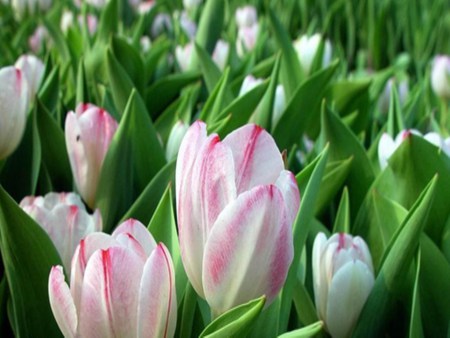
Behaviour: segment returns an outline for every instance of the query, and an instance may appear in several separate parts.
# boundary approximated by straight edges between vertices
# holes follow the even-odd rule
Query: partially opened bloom
[[[443,99],[450,99],[450,56],[440,55],[434,58],[431,75],[431,81],[432,87],[434,91],[437,96]]]
[[[79,196],[73,193],[55,193],[51,192],[43,196],[29,196],[24,198],[20,203],[21,208],[32,217],[48,234],[55,246],[62,260],[63,264],[66,269],[70,269],[71,260],[80,240],[90,233],[102,230],[102,220],[99,210],[95,210],[94,214],[90,215],[87,211]]]
[[[311,36],[303,35],[293,42],[294,48],[296,51],[303,71],[306,75],[310,74],[314,59],[319,49],[322,38],[321,34],[315,34]],[[321,67],[325,67],[330,64],[332,55],[331,45],[329,41],[325,39],[324,43],[322,60]]]
[[[335,234],[327,240],[325,233],[319,233],[314,241],[312,257],[313,282],[316,308],[319,318],[324,321],[327,330],[333,338],[349,337],[355,325],[361,311],[374,285],[374,275],[372,261],[369,249],[363,239],[357,236],[353,237],[347,234]]]
[[[94,206],[95,199],[101,168],[108,149],[117,128],[117,123],[107,111],[91,104],[79,104],[74,112],[72,111],[67,114],[65,124],[65,133],[66,145],[73,174],[78,191],[85,201],[90,207]]]
[[[22,71],[15,67],[9,66],[0,69],[0,160],[4,159],[12,153],[18,146],[22,138],[25,129],[28,107],[29,103],[28,88],[27,82]]]
[[[222,142],[216,134],[207,135],[205,122],[197,121],[189,129],[180,147],[176,170],[176,184],[177,210],[181,256],[187,274],[196,292],[208,302],[214,314],[220,314],[233,307],[266,294],[266,305],[270,304],[284,283],[293,255],[292,224],[299,208],[300,196],[295,178],[291,172],[285,170],[281,155],[272,137],[263,129],[255,125],[246,125],[230,133]]]
[[[39,58],[35,56],[30,54],[31,55],[23,55],[19,57],[15,64],[16,67],[21,70],[24,75],[26,79],[28,84],[29,94],[30,99],[34,97],[38,90],[43,78],[45,67],[43,63]]]
[[[70,286],[65,282],[62,267],[54,266],[49,275],[49,292],[50,304],[57,323],[65,337],[172,337],[175,333],[177,309],[174,270],[171,256],[164,244],[157,244],[149,232],[140,222],[130,219],[119,226],[111,236],[103,233],[92,233],[82,240],[76,250],[72,263]]]

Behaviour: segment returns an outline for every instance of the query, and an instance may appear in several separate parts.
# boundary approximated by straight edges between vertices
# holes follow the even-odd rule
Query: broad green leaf
[[[446,291],[450,290],[450,266],[448,262],[435,244],[426,235],[421,237],[420,241],[421,249],[420,276],[419,281],[420,291],[422,322],[425,337],[443,337],[448,333],[450,313],[450,294]]]
[[[223,107],[224,101],[224,97],[226,90],[228,86],[229,72],[229,68],[227,68],[216,85],[213,90],[209,95],[201,111],[199,119],[206,122],[207,124],[215,122],[220,119],[219,113]]]
[[[348,190],[345,186],[342,195],[336,215],[334,222],[333,229],[332,233],[350,233],[350,214],[349,197]]]
[[[281,335],[277,337],[280,338],[304,338],[315,337],[318,333],[322,331],[324,325],[322,321],[319,321],[304,327]]]
[[[274,138],[281,149],[289,149],[292,144],[300,142],[303,133],[309,129],[311,125],[319,126],[320,118],[320,105],[323,99],[327,87],[339,63],[335,62],[332,65],[318,72],[296,87],[290,99],[286,96],[288,102],[284,112],[272,130]]]
[[[52,266],[63,264],[53,244],[45,231],[30,218],[12,199],[2,187],[0,187],[0,241],[1,253],[12,302],[13,325],[16,331],[16,337],[61,337],[60,331],[53,317],[48,297],[48,277]]]
[[[305,190],[301,190],[301,185],[299,185],[302,196],[299,211],[293,226],[294,250],[294,255],[292,263],[287,276],[286,281],[281,294],[282,300],[281,304],[279,332],[283,332],[286,330],[292,303],[292,299],[293,291],[297,284],[297,275],[300,259],[309,229],[310,224],[313,219],[316,202],[320,185],[325,169],[328,157],[329,148],[327,146],[314,162],[310,164],[311,165],[303,170],[313,170],[311,177],[308,181]],[[297,182],[299,182],[299,176],[303,173],[297,174]]]
[[[294,96],[294,93],[297,89],[299,84],[303,82],[304,76],[297,55],[292,44],[291,38],[273,11],[269,10],[268,12],[271,25],[274,32],[277,43],[282,52],[281,77],[286,93],[287,100]]]
[[[150,119],[145,110],[141,110],[134,90],[130,96],[128,104],[118,128],[114,136],[102,166],[96,198],[96,206],[101,209],[105,231],[109,231],[142,192],[151,180],[166,163],[165,157]]]
[[[362,145],[355,136],[343,123],[338,116],[333,113],[329,109],[325,108],[322,113],[322,132],[321,136],[324,142],[328,142],[330,146],[330,161],[343,160],[353,156],[353,159],[346,183],[349,189],[350,199],[350,209],[353,218],[357,211],[374,179],[374,174],[370,162]]]
[[[384,333],[387,322],[394,308],[395,294],[399,292],[399,289],[404,281],[419,243],[420,236],[423,230],[431,208],[436,191],[437,181],[437,177],[434,177],[427,186],[409,212],[402,224],[397,230],[386,250],[381,264],[381,268],[376,278],[373,289],[369,296],[361,313],[352,337],[378,337]]]
[[[180,255],[180,251],[177,233],[177,227],[174,214],[171,190],[171,183],[169,183],[149,223],[148,228],[151,233],[157,242],[163,242],[170,251],[174,266],[175,272],[175,283],[176,287],[178,304],[180,304],[187,282],[187,278]]]
[[[59,74],[58,67],[54,67],[50,73],[45,79],[39,90],[38,95],[39,99],[49,112],[53,113],[56,109],[58,102],[60,92],[59,79]]]
[[[147,89],[145,94],[148,110],[153,118],[155,118],[161,114],[164,109],[170,105],[184,87],[196,81],[200,78],[200,73],[195,71],[191,71],[183,73],[168,75],[155,83]]]
[[[318,318],[314,304],[305,286],[298,280],[293,292],[293,300],[299,320],[305,325],[308,325],[317,321]]]
[[[360,236],[365,239],[370,247],[375,270],[378,270],[384,253],[397,229],[402,223],[407,214],[407,210],[397,203],[385,197],[376,189],[372,189],[367,195],[359,211],[353,226],[352,233]]]
[[[229,337],[239,337],[249,329],[262,310],[265,302],[265,296],[263,296],[244,304],[236,307],[219,316],[211,323],[207,326],[201,334],[200,338],[206,337],[210,338]]]
[[[151,79],[155,73],[158,63],[163,55],[167,53],[170,49],[171,45],[169,41],[165,39],[157,39],[152,45],[150,49],[146,55],[144,55],[145,79]]]
[[[101,12],[100,18],[97,31],[97,42],[105,44],[109,41],[110,37],[115,33],[117,33],[118,24],[119,20],[119,0],[109,0]]]

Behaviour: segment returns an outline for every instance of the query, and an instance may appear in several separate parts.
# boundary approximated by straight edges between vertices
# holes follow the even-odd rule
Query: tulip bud
[[[444,55],[438,55],[434,60],[432,68],[431,79],[432,88],[437,96],[443,99],[450,99],[450,56]]]
[[[34,32],[29,38],[28,43],[30,48],[33,53],[38,54],[41,49],[42,48],[49,37],[48,31],[47,30],[44,26],[40,25],[39,25]]]
[[[272,126],[274,126],[278,121],[282,115],[282,114],[286,108],[286,104],[285,93],[283,85],[279,84],[280,85],[277,85],[275,94],[273,110],[272,121]]]
[[[241,58],[245,53],[245,52],[253,50],[256,44],[257,39],[259,31],[259,26],[257,22],[253,25],[248,27],[244,26],[239,28],[237,37],[236,46],[237,53]]]
[[[182,140],[188,129],[189,125],[180,120],[173,127],[170,133],[166,148],[166,158],[169,162],[170,161],[176,158]]]
[[[313,245],[312,262],[315,302],[319,318],[324,321],[327,330],[333,338],[349,337],[356,323],[362,309],[374,285],[374,275],[371,255],[369,249],[362,238],[344,234],[335,234],[327,240],[325,234],[319,233],[316,237]]]
[[[263,79],[257,78],[251,75],[247,75],[244,79],[239,92],[239,96],[242,96],[260,84],[263,83]]]
[[[393,85],[397,89],[400,106],[404,105],[409,94],[408,81],[406,78],[401,81],[397,81],[394,77],[388,80],[382,93],[378,100],[378,108],[382,114],[388,114],[391,102],[391,93],[393,89]]]
[[[193,46],[192,42],[187,43],[184,47],[180,46],[176,46],[175,52],[175,56],[178,64],[182,72],[188,70],[192,60],[193,50]]]
[[[239,28],[246,27],[250,27],[257,23],[258,19],[256,7],[248,5],[238,8],[237,9],[235,15],[237,25]]]
[[[65,10],[62,15],[60,25],[61,31],[64,33],[66,33],[73,24],[74,20],[74,16],[73,12],[69,11],[70,10]]]
[[[15,66],[22,71],[28,83],[29,95],[30,100],[35,96],[38,90],[43,78],[45,67],[43,63],[40,59],[33,55],[23,55],[16,61]]]
[[[155,5],[155,1],[153,0],[146,0],[148,1],[143,1],[138,3],[137,8],[138,13],[142,15],[148,13]]]
[[[295,40],[293,44],[298,56],[301,65],[304,73],[308,76],[310,74],[313,61],[319,48],[322,38],[320,34],[315,34],[309,37],[304,35]],[[323,68],[329,65],[331,61],[331,45],[329,41],[325,39],[324,44],[322,62],[322,68]]]
[[[102,220],[99,210],[95,210],[93,215],[89,215],[79,196],[73,193],[52,193],[42,196],[35,197],[31,196],[25,197],[20,203],[21,208],[35,220],[48,234],[55,246],[62,260],[64,267],[70,271],[70,267],[72,258],[79,241],[91,232],[102,230]]]
[[[293,255],[292,225],[299,207],[300,197],[295,177],[291,172],[284,170],[283,159],[271,135],[256,125],[246,125],[232,132],[221,142],[217,134],[207,136],[206,125],[198,120],[188,130],[181,144],[177,160],[176,175],[176,196],[181,256],[188,277],[196,292],[208,302],[215,316],[259,296],[266,295],[266,307],[272,302],[284,283]]]
[[[228,59],[230,46],[228,42],[225,41],[221,39],[217,41],[215,48],[213,52],[212,57],[213,60],[219,68],[220,70],[224,70],[225,66],[227,65],[227,61]]]
[[[145,35],[140,38],[140,45],[142,52],[147,53],[150,49],[152,44],[150,38],[147,36]]]
[[[169,30],[172,28],[172,24],[171,19],[169,15],[164,13],[159,13],[161,14],[157,14],[152,24],[151,29],[151,38],[155,38],[162,34],[165,30]]]
[[[59,328],[65,337],[173,337],[176,328],[177,306],[174,270],[170,253],[162,243],[157,244],[144,225],[137,221],[130,219],[119,226],[111,236],[103,233],[93,233],[84,238],[78,246],[72,261],[70,286],[65,282],[62,266],[54,266],[51,270],[49,278],[49,296],[51,308]]]
[[[91,104],[79,104],[75,111],[72,111],[67,114],[65,124],[65,134],[66,144],[72,171],[78,191],[88,205],[92,208],[94,205],[97,188],[102,165],[112,139],[118,126],[116,121],[110,116],[108,112],[98,107]]]
[[[5,158],[13,152],[18,146],[22,138],[25,128],[29,101],[27,81],[22,71],[14,67],[5,67],[0,69],[0,156],[0,160]]]
[[[197,30],[197,26],[195,22],[191,20],[187,13],[184,10],[181,14],[180,19],[179,18],[181,28],[182,28],[190,40],[192,40],[195,38]]]

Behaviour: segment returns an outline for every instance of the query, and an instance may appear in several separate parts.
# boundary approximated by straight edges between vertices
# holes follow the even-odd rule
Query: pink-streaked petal
[[[286,170],[282,170],[275,184],[280,190],[282,193],[283,197],[286,207],[288,218],[288,222],[292,225],[297,215],[300,203],[300,195],[296,179],[292,172]]]
[[[99,209],[95,209],[94,214],[93,212],[94,227],[96,232],[100,232],[103,230],[103,226],[102,217]]]
[[[374,284],[374,277],[372,273],[365,264],[358,260],[356,261],[350,261],[339,270],[334,276],[329,290],[326,317],[326,325],[328,330],[333,337],[340,338],[349,337],[363,307],[371,291]]]
[[[145,337],[173,337],[176,327],[177,307],[175,283],[173,263],[170,254],[167,249],[163,244],[159,244],[150,256],[145,264],[140,289],[138,312],[138,337],[142,338]]]
[[[236,197],[236,193],[233,158],[230,149],[222,143],[217,135],[210,135],[197,152],[197,157],[195,161],[190,179],[190,183],[181,189],[182,196],[179,200],[178,218],[180,246],[183,262],[187,274],[195,290],[202,296],[203,292],[201,284],[203,252],[204,246],[213,225],[221,211]]]
[[[65,280],[62,267],[60,266],[53,266],[49,276],[49,298],[52,311],[56,321],[61,331],[65,337],[75,337],[78,323],[76,308],[69,288]]]
[[[279,150],[273,138],[267,131],[256,125],[248,124],[230,133],[223,141],[232,150],[235,165],[237,194],[247,191],[258,185],[271,184],[275,183],[280,173],[284,168],[283,161]]]
[[[137,308],[139,300],[139,285],[142,277],[143,263],[133,252],[122,247],[113,247],[106,250],[98,250],[91,257],[86,268],[83,285],[79,319],[79,332],[81,337],[137,337]]]
[[[284,283],[287,273],[293,257],[293,247],[292,230],[288,222],[282,194],[275,185],[256,187],[250,191],[242,194],[227,206],[219,216],[210,234],[205,249],[203,271],[203,282],[206,299],[215,314],[219,314],[233,307],[265,294],[267,298],[266,307],[272,301]]]
[[[116,228],[112,235],[113,237],[118,238],[120,234],[125,234],[127,233],[133,236],[138,242],[141,246],[145,253],[147,258],[156,247],[156,243],[153,237],[146,227],[142,223],[137,220],[133,219],[128,219]]]
[[[70,287],[74,300],[75,306],[79,312],[83,282],[86,266],[93,253],[98,250],[102,249],[106,249],[113,246],[121,246],[114,238],[107,234],[98,232],[99,233],[93,233],[81,240],[74,253],[71,264],[71,272]]]

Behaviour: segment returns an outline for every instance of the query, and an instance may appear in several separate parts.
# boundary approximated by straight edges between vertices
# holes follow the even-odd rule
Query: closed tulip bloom
[[[272,121],[272,125],[274,126],[278,121],[282,115],[286,107],[286,103],[285,92],[283,85],[279,84],[280,85],[277,85],[275,94],[273,110]]]
[[[91,104],[79,104],[75,111],[72,111],[67,114],[65,124],[65,134],[66,144],[72,171],[78,191],[88,205],[92,208],[94,204],[101,168],[110,144],[117,128],[117,122],[110,115],[107,111]]]
[[[246,26],[239,28],[238,33],[236,44],[236,49],[237,53],[240,57],[244,56],[246,52],[253,50],[256,44],[259,31],[259,26],[257,22],[253,25],[248,27]]]
[[[403,106],[405,103],[409,94],[408,79],[406,78],[400,81],[399,81],[394,78],[390,78],[386,84],[384,89],[379,98],[377,104],[379,109],[382,114],[388,114],[391,102],[391,93],[394,87],[396,88],[398,95],[400,106]]]
[[[21,208],[33,218],[48,234],[55,246],[61,258],[65,268],[70,272],[71,261],[76,248],[80,240],[90,233],[102,230],[102,220],[99,210],[95,210],[94,214],[90,215],[87,211],[79,196],[73,193],[56,193],[52,192],[44,196],[29,196],[24,198],[20,203]]]
[[[239,96],[242,96],[254,88],[262,83],[263,83],[264,80],[260,78],[256,78],[252,75],[247,75],[244,79],[239,92]]]
[[[285,170],[281,155],[271,135],[258,126],[249,124],[233,131],[221,142],[217,134],[207,135],[205,122],[197,121],[189,129],[180,147],[176,170],[176,197],[181,255],[185,270],[195,291],[208,302],[214,314],[218,315],[233,307],[266,294],[266,306],[270,304],[281,288],[284,282],[293,257],[292,224],[299,208],[300,196],[295,178],[291,172]]]
[[[235,15],[236,23],[239,28],[244,27],[250,27],[257,23],[258,19],[256,7],[248,5],[238,8],[237,9]]]
[[[43,78],[45,67],[43,63],[40,59],[33,55],[21,55],[15,64],[16,68],[20,69],[24,75],[26,79],[28,84],[29,94],[30,99],[36,95]]]
[[[315,57],[320,45],[322,38],[320,34],[315,34],[311,36],[304,35],[295,40],[293,44],[298,56],[301,65],[304,73],[308,75],[310,74],[312,65]],[[329,65],[331,61],[331,45],[329,41],[325,39],[324,44],[322,62],[321,67],[325,67]]]
[[[363,239],[346,234],[335,234],[327,240],[325,234],[319,233],[314,241],[312,257],[313,282],[316,308],[319,318],[324,321],[327,330],[333,338],[349,337],[354,327],[362,309],[374,285],[374,275],[372,261],[369,249]]]
[[[186,11],[183,11],[180,16],[179,19],[180,25],[181,27],[184,31],[189,39],[192,40],[195,38],[197,30],[197,26],[195,22],[190,18]]]
[[[172,337],[175,333],[177,309],[174,272],[171,256],[164,244],[157,244],[149,232],[140,222],[130,219],[119,226],[111,236],[103,233],[92,233],[82,240],[76,250],[72,263],[70,286],[65,282],[62,266],[54,266],[51,270],[49,278],[49,292],[50,304],[58,326],[65,337]]]
[[[173,126],[169,136],[166,148],[166,159],[169,161],[175,159],[178,153],[179,148],[184,136],[186,133],[189,127],[189,125],[180,120]]]
[[[431,77],[431,81],[432,87],[434,91],[437,96],[443,99],[450,99],[450,56],[444,55],[438,55],[434,60],[432,68]]]
[[[228,59],[230,47],[229,43],[221,39],[217,41],[215,48],[213,52],[212,57],[213,60],[219,68],[220,70],[224,70]]]
[[[0,156],[0,160],[4,159],[12,153],[18,146],[22,138],[25,128],[29,101],[28,92],[28,86],[24,75],[21,70],[15,67],[9,66],[0,69]]]
[[[185,71],[189,69],[191,63],[193,52],[193,46],[192,42],[189,42],[189,43],[182,47],[183,46],[176,46],[175,52],[175,56],[178,64],[181,70],[181,71]]]

